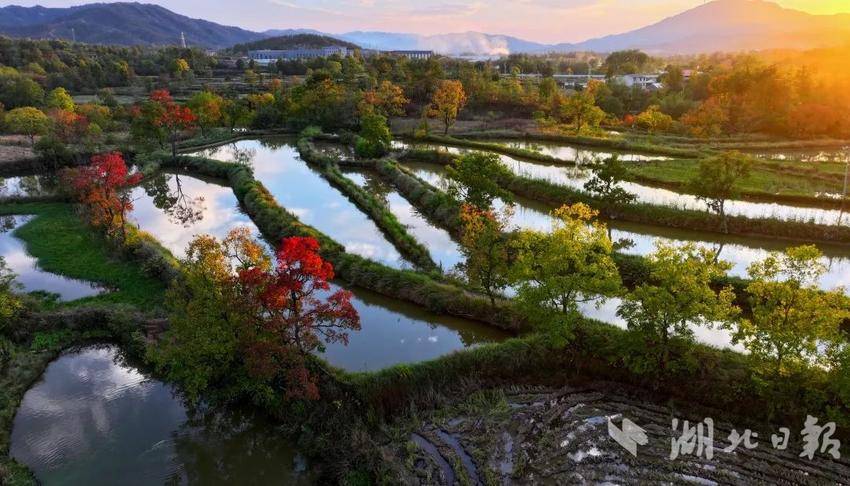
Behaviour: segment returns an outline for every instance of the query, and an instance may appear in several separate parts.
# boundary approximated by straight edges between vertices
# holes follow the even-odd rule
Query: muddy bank
[[[698,416],[631,398],[601,385],[578,389],[520,388],[494,390],[473,396],[463,403],[434,413],[430,418],[407,430],[402,439],[385,446],[382,453],[388,473],[400,484],[581,484],[585,483],[632,484],[640,482],[712,485],[723,484],[840,484],[850,478],[850,461],[833,459],[820,451],[811,459],[801,456],[800,431],[804,424],[786,424],[791,431],[789,444],[785,450],[774,449],[771,434],[783,435],[777,430],[760,430],[751,424],[732,424],[713,416],[713,457],[707,458],[707,443],[701,455],[682,453],[671,460],[672,440],[682,437],[683,420],[689,420],[692,428],[712,415]],[[609,437],[609,422],[622,429],[625,417],[646,431],[646,445],[637,445],[637,457]],[[742,443],[729,453],[730,435],[735,428],[742,435],[749,426],[757,435],[751,437],[752,450]],[[677,431],[672,428],[673,418],[679,419]]]

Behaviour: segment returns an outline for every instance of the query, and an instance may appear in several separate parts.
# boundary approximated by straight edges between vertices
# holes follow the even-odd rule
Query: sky
[[[158,4],[184,15],[259,31],[270,29],[309,28],[332,33],[340,33],[355,30],[373,30],[430,34],[473,31],[510,35],[533,41],[552,43],[581,41],[590,38],[632,30],[702,4],[701,0],[408,0],[138,0]],[[850,0],[776,0],[782,6],[817,14],[850,13]],[[10,3],[27,6],[38,5],[60,7],[92,2],[84,0],[18,0]]]

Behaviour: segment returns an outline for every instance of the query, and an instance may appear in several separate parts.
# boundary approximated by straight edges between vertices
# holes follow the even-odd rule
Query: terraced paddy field
[[[558,363],[557,350],[529,345],[540,336],[532,330],[504,327],[497,318],[445,306],[447,296],[485,301],[462,281],[463,254],[454,228],[439,221],[373,161],[356,160],[348,147],[322,142],[318,152],[332,157],[330,165],[307,157],[293,138],[244,140],[194,153],[198,156],[233,163],[233,167],[246,168],[281,208],[341,246],[343,253],[380,267],[379,279],[352,282],[338,277],[327,292],[349,289],[362,328],[351,332],[347,344],[329,343],[317,353],[343,385],[342,397],[355,397],[356,406],[336,401],[334,410],[360,406],[370,426],[379,421],[381,427],[359,430],[355,440],[377,444],[372,466],[388,484],[629,484],[633,483],[714,484],[841,484],[850,474],[850,464],[819,451],[812,459],[802,458],[798,423],[787,450],[776,450],[770,443],[771,430],[750,413],[738,422],[736,410],[714,411],[685,400],[660,401],[650,382],[645,389],[552,376],[558,387],[530,385],[534,381],[504,378],[530,362]],[[286,432],[258,410],[189,409],[180,399],[180,391],[155,377],[112,344],[87,344],[57,355],[23,398],[11,432],[11,456],[30,468],[45,485],[65,481],[105,484],[100,465],[109,462],[111,473],[133,478],[127,484],[244,482],[268,484],[321,484],[322,464],[307,461]],[[130,222],[180,260],[194,236],[206,233],[221,239],[232,229],[243,227],[259,238],[263,225],[229,176],[218,179],[163,164],[170,170],[147,172],[145,182],[133,189]],[[60,305],[121,294],[121,288],[65,275],[69,271],[39,268],[40,257],[27,254],[27,228],[44,218],[64,216],[67,224],[80,221],[65,202],[26,203],[31,212],[16,213],[7,201],[0,250],[27,291],[56,293]],[[731,277],[745,277],[748,265],[795,244],[788,240],[680,229],[614,220],[605,221],[618,253],[636,256],[650,255],[656,241],[700,243],[732,263]],[[502,154],[500,159],[516,174],[579,190],[589,176],[584,161],[615,152],[552,144],[539,150],[554,158],[573,159],[575,165],[531,161]],[[731,206],[741,215],[844,225],[843,216],[829,209],[780,204],[763,207],[742,199]],[[695,424],[714,416],[712,458],[685,452],[671,459],[674,419]],[[727,331],[713,326],[693,328],[696,341],[724,351],[699,346],[698,355],[739,364],[746,359]],[[551,230],[553,205],[516,196],[509,229]],[[823,290],[850,284],[850,248],[842,243],[819,244],[828,273],[818,283]],[[0,187],[0,195],[12,198],[54,196],[56,185],[51,177],[9,177]],[[704,211],[690,196],[630,181],[627,186],[647,203]],[[426,183],[419,190],[442,192],[446,187],[445,169],[439,164],[404,160],[399,168]],[[625,321],[616,314],[620,299],[614,297],[581,305],[583,316],[624,329]],[[635,457],[611,438],[609,432],[630,420],[647,435]],[[412,281],[437,294],[424,305],[414,296],[391,297],[387,287]],[[728,450],[733,430],[748,427],[758,432],[758,447]],[[447,400],[440,385],[483,383],[483,389]],[[396,404],[402,418],[381,423],[367,404]],[[673,163],[675,158],[622,152],[630,164]],[[586,320],[599,340],[625,336],[620,329]],[[423,247],[426,258],[414,259],[402,234]],[[616,346],[609,348],[611,365],[623,366]],[[39,335],[38,343],[49,346],[54,336]],[[382,214],[391,215],[400,227],[393,229]],[[419,409],[417,399],[431,405]]]
[[[842,484],[850,475],[850,462],[822,454],[811,459],[799,456],[803,447],[795,434],[785,450],[774,449],[771,439],[773,432],[756,430],[750,448],[730,442],[734,430],[744,435],[743,426],[657,404],[616,391],[616,386],[601,384],[574,388],[520,387],[490,390],[452,407],[438,410],[434,415],[407,429],[407,435],[385,447],[382,451],[392,480],[411,485],[496,484],[686,484],[705,485]],[[611,438],[608,427],[622,428],[626,418],[644,430],[646,443],[636,445],[636,456]],[[674,444],[681,439],[685,419],[694,429],[694,447],[698,439],[696,425],[703,423],[703,437],[709,437],[705,419],[712,419],[711,457],[707,457],[709,444],[704,438],[702,449],[694,448],[685,453]],[[672,427],[674,418],[678,421],[676,431]]]

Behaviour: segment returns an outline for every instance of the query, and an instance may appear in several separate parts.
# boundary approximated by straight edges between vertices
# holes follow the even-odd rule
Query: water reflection
[[[730,275],[745,277],[747,273],[747,267],[752,263],[764,259],[770,251],[782,251],[794,244],[785,241],[766,238],[744,237],[669,228],[617,221],[607,221],[611,238],[623,253],[639,255],[646,255],[654,250],[654,240],[661,240],[672,243],[694,242],[716,249],[720,258],[733,264]],[[818,245],[824,255],[823,262],[829,269],[820,282],[820,286],[825,289],[831,289],[842,285],[850,290],[850,249],[841,245]],[[540,203],[522,198],[515,198],[516,208],[510,224],[515,227],[546,231],[551,228],[552,220],[548,213],[552,208]],[[437,164],[416,163],[405,163],[416,175],[437,187],[445,188],[445,170]],[[503,204],[497,201],[496,206]]]
[[[297,216],[300,221],[317,229],[345,246],[347,251],[398,268],[411,268],[410,264],[404,260],[395,248],[384,236],[376,225],[348,199],[303,161],[289,139],[273,140],[243,141],[198,153],[205,156],[230,162],[233,150],[252,149],[255,154],[253,164],[255,175],[274,196],[279,203]]]
[[[623,329],[627,328],[627,322],[617,315],[617,310],[622,302],[620,298],[610,298],[603,301],[592,301],[579,304],[579,309],[582,314],[588,317]],[[694,335],[695,340],[700,343],[708,345],[721,349],[730,349],[739,352],[745,352],[745,348],[740,344],[733,344],[730,331],[716,327],[711,328],[703,326],[692,326],[690,328]]]
[[[510,148],[521,149],[535,152],[578,165],[586,165],[602,159],[608,158],[616,154],[622,161],[631,162],[637,162],[670,160],[671,157],[656,155],[648,155],[618,151],[608,151],[576,146],[564,145],[552,143],[515,140],[480,140],[484,143],[497,144]],[[455,154],[460,153],[468,149],[449,146],[440,146],[428,143],[408,143],[394,139],[392,144],[393,148],[398,150],[411,147],[429,149],[438,148]]]
[[[43,196],[55,194],[58,188],[58,179],[55,174],[49,174],[45,175],[35,175],[0,178],[0,197],[7,197],[16,196],[25,197]]]
[[[759,151],[744,151],[757,158],[785,161],[798,161],[808,163],[833,162],[842,163],[850,161],[850,148],[845,147],[841,149],[822,150],[812,149],[799,149],[793,150],[783,149]]]
[[[134,189],[132,195],[134,207],[130,217],[141,229],[153,235],[178,258],[182,258],[188,245],[195,236],[202,234],[209,234],[220,239],[224,238],[230,230],[238,226],[248,226],[254,229],[253,234],[258,235],[252,221],[239,209],[238,202],[231,188],[185,175],[163,174],[159,177],[155,177],[151,183]]]
[[[464,260],[460,247],[445,230],[433,225],[422,215],[400,194],[374,174],[366,171],[346,171],[345,175],[357,184],[381,199],[396,217],[416,239],[427,247],[433,260],[445,271],[449,271]]]
[[[437,358],[451,352],[481,344],[500,341],[509,338],[508,334],[482,324],[458,318],[436,315],[418,306],[392,299],[358,288],[349,288],[354,292],[353,305],[360,315],[362,330],[350,333],[348,347],[338,343],[329,345],[323,357],[335,366],[351,371],[372,371],[403,363],[413,363]],[[339,287],[333,286],[332,291]]]
[[[240,408],[223,411],[204,410],[191,413],[187,419],[173,435],[172,441],[178,469],[165,483],[170,484],[217,485],[250,484],[293,486],[315,484],[307,462],[284,438],[285,431],[263,414],[253,410]]]
[[[773,218],[785,221],[793,221],[831,225],[850,225],[850,216],[839,210],[792,206],[783,204],[731,200],[726,202],[726,213],[732,216],[744,216],[752,218]],[[520,160],[504,155],[498,155],[503,163],[517,175],[546,181],[584,192],[584,186],[592,177],[592,171],[586,167],[576,166],[568,166]],[[692,195],[674,192],[666,189],[651,187],[632,182],[622,182],[621,187],[636,196],[637,202],[689,210],[708,211],[707,205]],[[465,153],[467,149],[448,147],[449,153]],[[445,147],[431,146],[445,151]]]
[[[506,335],[481,324],[461,319],[439,316],[416,306],[377,295],[359,288],[350,288],[354,293],[353,305],[361,315],[361,330],[350,334],[348,347],[338,342],[329,345],[324,356],[332,365],[353,371],[373,370],[400,363],[407,363],[436,358],[450,352],[477,344],[504,339]],[[221,239],[235,226],[248,226],[256,236],[259,232],[249,217],[238,211],[236,199],[229,188],[186,176],[179,176],[182,189],[189,197],[204,196],[204,208],[201,219],[187,226],[173,220],[166,210],[157,207],[154,196],[149,196],[142,187],[133,193],[137,199],[133,216],[142,229],[151,233],[176,255],[183,256],[190,241],[198,234],[210,234]],[[177,191],[177,175],[166,175],[170,191]]]
[[[34,216],[2,216],[0,220],[0,254],[4,259],[9,269],[16,274],[16,281],[25,292],[44,292],[57,295],[60,301],[70,301],[97,295],[103,292],[103,288],[93,283],[69,278],[39,269],[37,265],[37,259],[27,253],[25,243],[14,236],[14,231],[29,222]]]
[[[42,484],[111,484],[138,485],[171,483],[184,484],[208,484],[221,481],[225,472],[237,482],[248,484],[296,484],[288,479],[295,477],[294,452],[261,417],[220,412],[217,418],[191,418],[171,387],[150,378],[124,361],[119,350],[113,346],[95,346],[65,354],[49,365],[40,382],[26,393],[14,421],[11,440],[11,455],[34,471]]]
[[[671,157],[656,155],[649,155],[616,151],[606,151],[582,147],[541,142],[519,141],[490,140],[484,142],[491,143],[497,143],[509,147],[522,149],[540,153],[546,155],[565,161],[575,162],[577,165],[590,164],[598,160],[609,158],[616,154],[622,161],[631,162],[637,162],[670,160]]]

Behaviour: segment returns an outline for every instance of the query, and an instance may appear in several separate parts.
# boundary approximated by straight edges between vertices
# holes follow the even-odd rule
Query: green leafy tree
[[[822,253],[814,246],[801,246],[789,249],[782,253],[775,253],[751,265],[748,271],[752,282],[746,287],[752,314],[746,319],[742,319],[734,331],[734,340],[744,345],[751,355],[770,369],[774,375],[779,375],[788,368],[819,362],[823,357],[819,350],[819,344],[835,334],[842,322],[850,318],[850,305],[842,290],[822,291],[816,284],[827,270],[821,261]]]
[[[650,133],[654,133],[666,131],[670,129],[673,123],[673,118],[669,115],[662,112],[660,106],[656,105],[652,105],[643,112],[638,115],[635,118],[634,124],[638,127],[646,130]]]
[[[366,158],[375,158],[385,155],[388,151],[392,140],[392,136],[387,124],[387,120],[383,115],[373,112],[367,112],[361,116],[361,128],[355,144],[355,149],[358,156]]]
[[[32,107],[14,108],[5,114],[5,126],[10,132],[28,136],[33,147],[35,144],[35,136],[47,134],[50,126],[50,119],[39,109]]]
[[[50,109],[64,110],[70,112],[75,111],[76,106],[73,99],[65,88],[61,87],[58,87],[49,92],[45,100],[45,106]]]
[[[0,67],[0,102],[8,109],[29,106],[40,106],[44,98],[44,91],[38,83],[24,76],[17,74],[17,72],[11,73]]]
[[[645,53],[635,49],[629,50],[617,51],[609,54],[605,60],[605,67],[609,76],[628,74],[632,74],[643,71],[652,59]]]
[[[193,95],[186,104],[195,115],[198,126],[201,128],[202,134],[205,136],[209,128],[216,126],[221,122],[223,117],[222,108],[224,101],[222,97],[209,91],[201,91]]]
[[[462,235],[460,240],[464,261],[461,265],[465,275],[471,284],[484,291],[493,306],[498,293],[505,289],[510,282],[510,237],[506,232],[512,209],[509,205],[500,213],[483,210],[467,203],[461,210]]]
[[[683,71],[681,67],[674,65],[668,65],[661,79],[666,89],[671,92],[679,92],[684,90],[685,83]]]
[[[584,188],[586,191],[602,200],[608,214],[613,216],[619,206],[630,204],[635,200],[635,196],[624,189],[619,185],[625,178],[628,174],[628,170],[617,155],[613,155],[600,162],[595,163],[590,167],[593,172],[593,177],[585,183]]]
[[[450,195],[482,210],[489,210],[492,206],[494,200],[498,198],[509,203],[513,200],[510,193],[502,188],[499,183],[500,179],[511,176],[510,171],[501,161],[497,154],[486,152],[469,152],[459,157],[450,165],[446,166],[448,189]]]
[[[2,335],[11,321],[16,317],[23,308],[23,304],[20,298],[15,291],[19,288],[15,280],[16,276],[8,267],[3,257],[0,257],[0,335]]]
[[[559,116],[562,120],[573,124],[576,133],[581,133],[585,127],[597,128],[605,116],[605,112],[597,106],[593,89],[589,86],[587,89],[575,93],[567,98],[559,108]]]
[[[245,323],[246,317],[239,307],[234,304],[231,254],[234,247],[219,243],[216,239],[208,236],[200,236],[191,242],[186,252],[186,257],[181,263],[181,278],[169,290],[166,300],[169,312],[169,328],[164,345],[149,349],[149,355],[153,361],[170,379],[180,383],[182,388],[190,399],[197,399],[210,387],[227,382],[247,385],[250,381],[239,360],[239,330]],[[244,256],[246,267],[254,266],[268,269],[270,264],[267,258],[255,257],[250,260]]]
[[[730,286],[717,291],[711,286],[714,281],[725,276],[731,265],[724,261],[717,262],[713,251],[693,244],[677,245],[657,242],[655,251],[645,259],[649,269],[649,279],[636,287],[625,296],[617,312],[626,322],[630,331],[640,337],[637,351],[631,363],[632,368],[639,372],[656,371],[666,372],[670,364],[671,337],[675,336],[690,341],[694,340],[692,326],[708,326],[721,325],[735,319],[739,311],[733,304],[734,292]]]
[[[207,235],[198,236],[189,246],[182,268],[182,276],[170,289],[167,300],[171,324],[161,343],[150,351],[151,360],[171,379],[180,383],[190,399],[196,400],[207,392],[228,400],[248,398],[261,405],[278,407],[283,399],[317,399],[320,392],[311,368],[321,367],[311,359],[313,353],[324,351],[326,343],[347,343],[349,330],[360,330],[359,317],[350,301],[352,294],[344,290],[332,290],[329,281],[334,277],[333,266],[319,255],[319,244],[315,239],[307,237],[284,238],[275,254],[274,266],[263,245],[251,238],[248,228],[236,228],[221,242]]]
[[[699,199],[704,201],[710,210],[718,214],[721,219],[721,229],[724,233],[728,233],[727,215],[725,209],[727,200],[739,197],[740,193],[739,185],[741,181],[749,176],[752,165],[752,160],[749,156],[736,152],[727,152],[717,156],[700,160],[698,172],[689,183],[690,189]]]
[[[604,297],[619,293],[621,282],[617,267],[611,256],[612,245],[604,225],[595,220],[597,213],[587,206],[580,203],[572,206],[564,206],[553,212],[554,220],[552,231],[545,233],[527,230],[519,232],[513,249],[514,259],[512,270],[512,280],[517,289],[517,300],[533,321],[548,329],[556,342],[562,342],[571,338],[574,323],[580,320],[578,305],[583,302],[602,301]]]
[[[232,134],[236,128],[249,124],[251,111],[246,104],[240,100],[236,99],[226,99],[221,108],[223,119]]]

